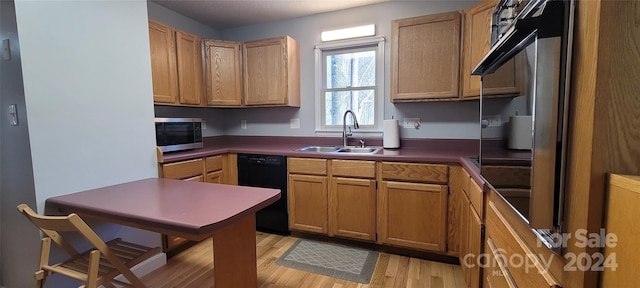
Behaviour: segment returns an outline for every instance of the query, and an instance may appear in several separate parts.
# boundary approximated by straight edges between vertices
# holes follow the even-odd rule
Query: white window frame
[[[384,42],[385,38],[382,36],[373,36],[346,40],[334,41],[315,45],[315,122],[316,126],[315,131],[318,134],[326,133],[333,134],[337,132],[342,133],[342,128],[328,128],[324,127],[323,122],[324,103],[322,94],[323,86],[323,65],[324,67],[323,51],[356,48],[364,46],[372,46],[377,45],[376,56],[376,88],[374,89],[375,101],[375,114],[374,125],[371,127],[362,127],[351,132],[355,133],[381,133],[384,110],[383,104],[384,98],[384,61],[385,57],[384,52]]]

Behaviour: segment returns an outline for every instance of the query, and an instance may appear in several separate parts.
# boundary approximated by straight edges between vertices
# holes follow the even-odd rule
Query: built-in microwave
[[[202,135],[202,118],[155,118],[156,136],[156,142],[158,147],[164,152],[168,152],[185,150],[199,148],[203,148]]]

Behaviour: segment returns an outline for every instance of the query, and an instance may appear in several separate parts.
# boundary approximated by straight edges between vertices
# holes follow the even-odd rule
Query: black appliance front
[[[256,214],[256,229],[259,231],[284,235],[290,235],[288,223],[287,196],[287,173],[286,156],[274,155],[246,154],[238,154],[237,164],[238,168],[238,184],[242,186],[247,186],[269,188],[277,189],[281,190],[281,198],[274,203],[260,210]]]

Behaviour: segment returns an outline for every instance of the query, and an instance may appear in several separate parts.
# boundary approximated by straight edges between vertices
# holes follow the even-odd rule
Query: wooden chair
[[[38,214],[25,204],[21,204],[16,208],[46,235],[42,240],[39,270],[34,273],[37,281],[37,287],[44,287],[46,279],[49,275],[56,273],[85,282],[81,287],[93,288],[102,285],[106,287],[116,287],[112,284],[116,283],[124,287],[146,287],[136,275],[129,269],[160,252],[160,247],[151,248],[123,241],[118,238],[105,243],[77,214],[73,213],[66,216],[44,216]],[[86,252],[80,253],[65,240],[62,235],[57,232],[76,232],[84,237],[94,247]],[[54,264],[49,264],[49,257],[52,240],[54,242],[70,255],[70,258],[62,262]],[[113,278],[121,274],[132,284],[130,284]]]

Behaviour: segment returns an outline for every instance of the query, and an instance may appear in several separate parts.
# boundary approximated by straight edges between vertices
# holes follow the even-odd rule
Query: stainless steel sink
[[[295,150],[297,151],[308,152],[335,152],[342,148],[341,147],[329,146],[309,146],[301,148]]]
[[[341,153],[356,153],[371,154],[376,152],[381,149],[380,148],[370,147],[351,147],[347,148],[342,148],[336,151],[336,152]]]
[[[297,151],[306,152],[317,152],[330,153],[353,154],[372,154],[380,150],[380,147],[345,147],[337,146],[339,147],[333,146],[309,146],[301,148],[295,150]]]

